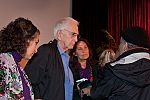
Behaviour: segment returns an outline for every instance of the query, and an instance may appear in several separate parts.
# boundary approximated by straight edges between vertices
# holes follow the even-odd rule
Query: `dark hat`
[[[121,33],[121,37],[127,42],[131,43],[138,46],[146,48],[150,48],[150,44],[149,37],[147,33],[143,28],[137,27],[132,27],[134,28],[129,28],[125,30],[125,31]]]

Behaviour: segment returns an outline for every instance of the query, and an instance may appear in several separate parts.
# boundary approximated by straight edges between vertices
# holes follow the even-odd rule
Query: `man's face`
[[[120,55],[126,51],[127,49],[127,42],[125,42],[125,41],[122,37],[120,41],[119,49],[118,53],[120,53],[117,55]]]
[[[72,49],[75,43],[76,41],[77,43],[78,36],[79,34],[78,29],[78,25],[73,23],[68,23],[68,27],[64,28],[66,29],[61,30],[61,32],[60,36],[61,34],[60,39],[60,43],[61,47],[63,50],[64,51],[68,51],[66,50]]]
[[[72,31],[64,29],[65,30],[61,30],[63,31],[62,35],[63,34],[62,38],[63,48],[68,50],[73,48],[73,47],[75,43],[76,42],[77,42],[78,33],[76,33]]]

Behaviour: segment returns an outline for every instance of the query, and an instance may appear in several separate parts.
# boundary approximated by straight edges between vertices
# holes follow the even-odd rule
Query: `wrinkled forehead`
[[[78,23],[72,21],[68,21],[66,24],[66,25],[65,29],[74,33],[75,33],[79,34],[78,29]]]

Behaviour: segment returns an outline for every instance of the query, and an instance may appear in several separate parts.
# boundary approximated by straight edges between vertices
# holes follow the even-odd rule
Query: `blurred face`
[[[83,60],[87,60],[89,57],[89,49],[86,43],[82,41],[80,41],[77,45],[77,47],[75,53],[78,58],[79,61]]]
[[[118,56],[125,52],[126,50],[127,52],[128,47],[126,41],[125,43],[125,39],[124,41],[122,37],[120,41],[119,49],[117,53]]]
[[[78,26],[76,25],[69,24],[71,25],[66,29],[61,30],[59,33],[59,39],[58,43],[60,47],[63,51],[68,51],[66,50],[72,49],[75,43],[76,41],[77,43],[77,38],[79,34],[78,31]]]
[[[35,34],[35,38],[33,40],[29,41],[29,47],[28,45],[26,53],[24,57],[27,61],[28,60],[31,59],[35,52],[36,54],[37,50],[37,45],[39,42],[39,34],[40,36],[39,32],[36,32]]]

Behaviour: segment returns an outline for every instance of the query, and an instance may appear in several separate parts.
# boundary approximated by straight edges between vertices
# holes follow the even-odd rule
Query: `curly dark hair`
[[[34,26],[30,20],[20,17],[16,19],[15,20],[15,21],[10,22],[7,26],[0,31],[0,53],[10,52],[12,51],[16,51],[22,55],[24,55],[29,44],[29,40],[30,42],[33,38],[34,40],[35,34],[36,32],[40,32],[39,31],[36,26]]]

